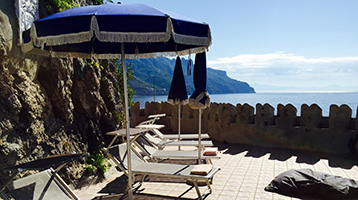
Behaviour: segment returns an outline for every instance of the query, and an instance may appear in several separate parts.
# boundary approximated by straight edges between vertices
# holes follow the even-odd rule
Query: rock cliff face
[[[88,61],[80,59],[64,59],[25,55],[21,51],[17,44],[18,35],[17,30],[17,22],[14,5],[14,1],[6,1],[0,5],[0,160],[0,184],[10,174],[3,168],[50,155],[65,153],[82,152],[87,152],[96,147],[106,140],[104,133],[115,129],[119,124],[113,113],[123,113],[120,95],[115,87],[114,66],[104,61],[100,62],[104,68],[94,68],[87,64]],[[68,175],[73,179],[80,177],[83,171],[80,162],[67,168]]]

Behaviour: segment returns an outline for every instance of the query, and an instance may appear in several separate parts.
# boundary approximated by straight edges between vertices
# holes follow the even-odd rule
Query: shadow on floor
[[[123,175],[118,177],[114,180],[110,182],[103,188],[97,193],[115,194],[124,194],[126,192],[127,182],[128,184],[127,176],[123,174]]]
[[[172,200],[176,199],[185,200],[194,200],[192,199],[180,197],[170,197],[166,196],[149,194],[141,193],[134,193],[133,196],[135,200],[159,200],[157,199],[164,200]],[[93,199],[91,200],[125,200],[129,199],[127,195],[120,194],[122,195],[112,195],[100,196]]]
[[[358,158],[353,156],[341,156],[337,155],[320,153],[303,151],[297,150],[292,150],[276,148],[262,147],[246,145],[238,144],[227,144],[215,141],[214,142],[214,146],[218,147],[220,151],[223,151],[228,154],[233,155],[241,153],[246,153],[245,156],[250,157],[259,158],[268,154],[269,154],[269,159],[272,160],[286,161],[287,160],[294,156],[296,157],[296,163],[303,163],[312,165],[318,162],[322,159],[328,160],[329,167],[339,167],[345,169],[351,169],[353,166],[358,165]]]
[[[127,176],[123,174],[123,175],[117,178],[109,183],[97,193],[102,194],[100,193],[105,194],[107,195],[98,196],[93,199],[94,200],[123,200],[128,199],[126,192],[127,182],[128,184]],[[150,194],[148,194],[144,192],[142,193],[144,189],[140,187],[134,190],[134,195],[135,199],[168,199],[186,199],[190,200],[187,198],[182,198],[185,194],[191,190],[193,188],[190,188],[182,193],[181,196],[177,197],[172,197]],[[145,182],[169,182],[173,183],[174,182],[184,183],[186,182],[181,179],[165,178],[150,177],[150,176],[145,179]],[[136,177],[134,182],[139,181],[141,177]]]

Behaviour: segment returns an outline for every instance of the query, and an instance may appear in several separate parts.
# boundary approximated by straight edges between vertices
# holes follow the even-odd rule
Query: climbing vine
[[[120,95],[121,101],[124,102],[124,96],[123,75],[122,62],[119,60],[110,60],[111,65],[115,66],[114,67],[113,75],[115,80],[113,80],[114,86],[119,93]],[[89,60],[87,60],[86,65],[90,66],[96,73],[101,73],[104,69],[104,68],[100,63],[99,61],[93,58]],[[129,106],[133,105],[134,103],[133,99],[135,92],[130,86],[131,85],[127,85],[128,102]],[[124,111],[119,111],[115,110],[112,112],[114,119],[115,119],[117,123],[121,123],[123,118],[124,118]],[[132,68],[132,63],[128,63],[126,67],[127,71],[127,80],[132,80],[134,77],[134,71]],[[107,98],[112,99],[110,95],[109,97]],[[102,80],[104,79],[102,76]]]
[[[115,68],[115,72],[114,74],[117,81],[115,85],[116,89],[120,92],[122,102],[124,102],[124,96],[123,77],[122,62],[119,61],[121,60],[115,60],[114,62]],[[130,86],[131,85],[127,85],[128,101],[129,106],[133,105],[134,103],[133,99],[135,92]],[[126,66],[127,72],[127,80],[132,80],[134,77],[134,71],[132,68],[132,63],[130,63]]]

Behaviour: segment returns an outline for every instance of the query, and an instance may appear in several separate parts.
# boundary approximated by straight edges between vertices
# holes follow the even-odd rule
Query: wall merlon
[[[333,105],[330,106],[329,126],[330,129],[334,130],[345,129],[349,129],[349,126],[352,114],[352,110],[346,105],[341,105],[339,108],[338,106],[333,104]]]
[[[275,124],[275,120],[274,109],[271,105],[267,104],[261,105],[263,104],[256,104],[256,110],[255,121],[255,125],[256,125],[263,128],[270,125],[274,125]]]

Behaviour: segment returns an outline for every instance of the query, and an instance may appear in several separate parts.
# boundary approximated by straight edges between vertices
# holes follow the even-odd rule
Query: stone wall
[[[349,144],[351,139],[357,135],[358,125],[356,118],[352,118],[352,110],[346,105],[339,106],[331,104],[329,117],[323,117],[321,108],[315,104],[309,106],[305,104],[301,106],[301,116],[297,116],[297,109],[291,105],[278,105],[277,110],[277,116],[274,108],[268,104],[257,104],[255,108],[247,104],[234,106],[230,104],[224,104],[212,103],[209,108],[204,110],[202,116],[202,131],[208,133],[213,140],[234,144],[244,144],[271,147],[277,147],[282,148],[339,154],[345,155],[350,153]],[[177,132],[178,111],[177,106],[173,106],[165,102],[146,102],[145,109],[141,109],[138,101],[131,109],[130,113],[131,121],[131,125],[134,126],[142,121],[146,120],[148,115],[160,113],[166,113],[166,117],[162,118],[158,123],[165,124],[164,132]],[[183,133],[193,133],[198,131],[198,111],[190,109],[187,105],[182,107],[181,129]]]

